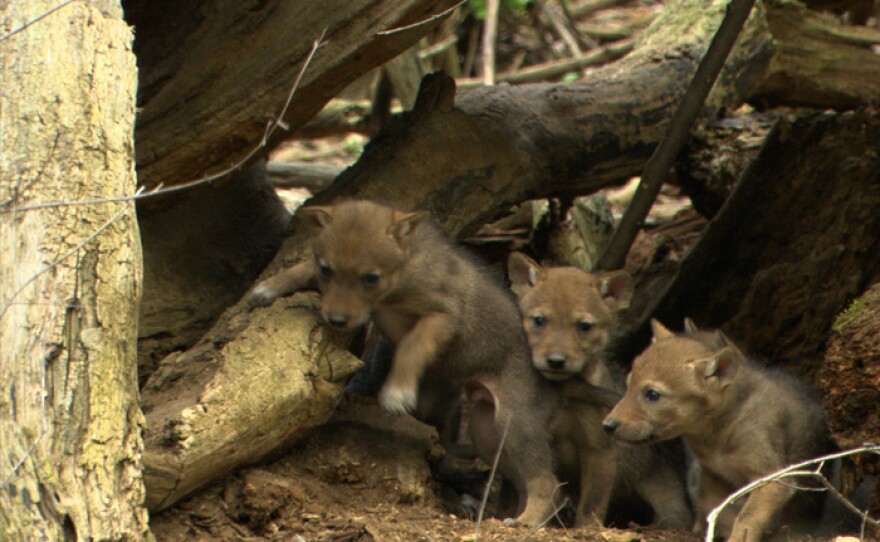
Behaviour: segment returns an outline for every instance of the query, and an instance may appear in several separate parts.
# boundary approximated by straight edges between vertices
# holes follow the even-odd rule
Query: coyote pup
[[[515,252],[509,256],[508,269],[512,287],[518,296],[525,330],[532,353],[532,364],[550,381],[586,382],[587,386],[579,386],[578,400],[569,400],[557,406],[551,431],[561,477],[579,488],[575,521],[578,526],[604,520],[613,492],[636,493],[651,505],[655,513],[655,524],[664,527],[689,528],[692,519],[682,475],[655,450],[647,448],[620,449],[602,429],[602,420],[619,398],[623,385],[622,378],[614,378],[605,360],[606,351],[619,312],[628,306],[633,293],[632,278],[624,271],[594,276],[574,267],[544,268],[523,254]]]
[[[469,433],[482,458],[491,464],[504,433],[499,469],[514,485],[519,497],[520,522],[536,526],[553,514],[557,484],[547,428],[559,394],[530,366],[527,345],[512,296],[459,248],[455,247],[429,220],[426,212],[405,212],[369,201],[353,200],[331,206],[302,208],[297,215],[315,231],[312,243],[314,261],[298,264],[259,284],[250,296],[251,305],[262,305],[308,285],[314,278],[322,295],[321,315],[332,326],[349,331],[372,320],[396,348],[390,371],[378,397],[384,408],[397,412],[413,412],[425,419],[443,419],[463,387],[467,392],[469,407]]]
[[[687,322],[687,334],[677,335],[652,319],[654,341],[634,362],[624,397],[604,420],[604,428],[618,441],[637,444],[683,436],[699,465],[696,501],[699,516],[693,530],[704,531],[706,515],[738,488],[784,467],[825,453],[828,449],[824,412],[820,403],[794,378],[778,371],[765,370],[751,363],[731,341],[718,331],[712,341],[711,335]],[[738,512],[721,518],[720,531],[729,534],[729,542],[758,542],[796,492],[790,483],[771,483],[756,490],[748,496]],[[785,512],[798,512],[790,507]]]

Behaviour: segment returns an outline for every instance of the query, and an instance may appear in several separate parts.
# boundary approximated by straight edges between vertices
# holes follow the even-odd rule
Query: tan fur
[[[691,519],[682,477],[648,449],[620,450],[602,428],[602,420],[611,407],[605,400],[606,390],[622,390],[622,382],[614,378],[605,360],[605,351],[616,325],[618,313],[628,306],[633,292],[632,280],[624,271],[601,275],[588,274],[574,267],[544,268],[521,253],[511,253],[508,265],[512,288],[518,295],[523,324],[531,348],[533,365],[550,381],[565,381],[569,396],[579,399],[560,404],[554,415],[552,430],[561,477],[579,487],[575,520],[578,525],[604,521],[614,488],[627,486],[653,505],[659,526],[689,527]]]
[[[677,335],[653,320],[654,342],[634,362],[624,397],[606,418],[604,426],[616,439],[633,444],[683,437],[696,458],[698,479],[696,500],[699,516],[695,530],[703,530],[706,515],[732,492],[752,481],[784,467],[823,453],[827,442],[822,406],[792,378],[782,373],[764,370],[751,363],[731,341],[719,333],[700,332],[690,322],[687,334]],[[759,542],[794,494],[794,488],[773,482],[751,493],[737,514],[735,508],[719,523],[720,531],[729,534],[728,540]]]
[[[367,201],[347,201],[332,206],[304,208],[297,215],[313,228],[311,277],[300,264],[258,285],[251,296],[251,304],[259,305],[308,285],[314,276],[322,295],[322,318],[339,329],[353,329],[372,320],[396,348],[391,370],[379,394],[380,403],[390,411],[418,413],[423,419],[440,419],[451,409],[456,390],[465,385],[470,395],[470,434],[483,459],[492,462],[502,434],[507,431],[500,461],[501,472],[513,482],[520,497],[520,522],[535,526],[553,514],[558,483],[553,473],[548,424],[558,396],[531,366],[517,309],[509,294],[427,220],[427,213],[408,213]]]

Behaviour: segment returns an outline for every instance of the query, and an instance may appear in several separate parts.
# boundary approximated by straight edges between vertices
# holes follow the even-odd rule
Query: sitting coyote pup
[[[613,377],[605,360],[605,352],[619,312],[628,306],[633,293],[633,283],[628,273],[620,271],[601,276],[586,273],[574,267],[544,268],[523,254],[515,252],[509,256],[508,269],[513,290],[518,294],[524,326],[532,354],[532,364],[548,379],[554,381],[584,381],[587,385],[579,388],[583,393],[557,407],[551,428],[560,475],[579,489],[575,521],[578,526],[604,520],[613,492],[636,493],[651,505],[655,513],[655,523],[660,527],[688,528],[692,521],[682,474],[653,449],[645,448],[620,449],[602,429],[602,420],[619,398],[623,382]]]
[[[482,458],[492,464],[502,434],[506,433],[498,468],[514,485],[519,497],[520,522],[535,526],[553,514],[557,484],[547,428],[559,394],[531,367],[516,305],[508,292],[430,223],[426,212],[409,213],[367,201],[355,200],[324,207],[305,207],[297,213],[314,231],[312,246],[315,261],[298,264],[259,284],[250,296],[251,305],[265,305],[278,297],[306,287],[315,279],[322,295],[321,315],[333,327],[349,330],[372,321],[396,347],[390,371],[378,397],[384,408],[397,412],[417,411],[424,418],[443,419],[464,386],[470,399],[469,433]]]
[[[615,439],[634,444],[650,442],[683,436],[699,465],[696,502],[699,516],[694,530],[703,531],[707,514],[737,488],[787,466],[826,453],[828,444],[822,406],[799,382],[784,373],[762,369],[753,364],[719,331],[713,345],[708,333],[698,331],[689,322],[687,334],[675,335],[656,320],[651,321],[655,341],[634,362],[625,395],[606,418],[603,425]],[[729,542],[758,542],[797,490],[789,483],[771,483],[755,490],[747,498],[735,518],[721,517],[720,531],[729,533]]]

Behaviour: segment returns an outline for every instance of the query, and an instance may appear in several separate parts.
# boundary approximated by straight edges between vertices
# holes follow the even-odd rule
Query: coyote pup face
[[[707,412],[712,410],[723,396],[723,391],[729,384],[738,364],[744,361],[743,354],[720,333],[714,334],[704,332],[678,336],[656,321],[651,320],[655,341],[634,360],[632,369],[627,378],[627,389],[623,398],[606,417],[603,426],[616,440],[634,444],[670,439],[680,436],[686,436],[702,426]]]
[[[427,216],[425,212],[409,213],[364,202],[350,202],[343,205],[304,208],[299,214],[315,231],[313,243],[315,274],[322,296],[322,315],[327,322],[340,329],[353,329],[367,323],[374,309],[395,287],[408,258],[410,250],[409,242],[415,229]]]
[[[596,366],[602,359],[617,313],[628,306],[633,294],[633,283],[628,273],[620,271],[601,276],[589,274],[573,267],[544,268],[523,254],[514,252],[510,255],[508,268],[513,290],[518,296],[524,324],[532,354],[533,364],[548,380],[562,381],[581,374],[588,380]]]

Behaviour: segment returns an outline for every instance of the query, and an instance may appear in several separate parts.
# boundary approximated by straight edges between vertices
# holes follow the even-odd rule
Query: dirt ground
[[[373,400],[348,396],[331,422],[319,430],[302,445],[276,461],[237,472],[166,511],[153,515],[150,524],[159,542],[234,541],[359,541],[421,541],[425,542],[508,541],[688,542],[700,540],[689,533],[670,531],[599,529],[592,528],[566,529],[554,522],[537,531],[523,526],[508,526],[496,517],[489,517],[480,524],[479,534],[471,514],[478,510],[481,491],[488,477],[488,466],[474,462],[450,461],[439,447],[435,431],[407,416],[397,416],[383,412]],[[488,517],[496,514],[498,487],[495,483],[487,510]]]

